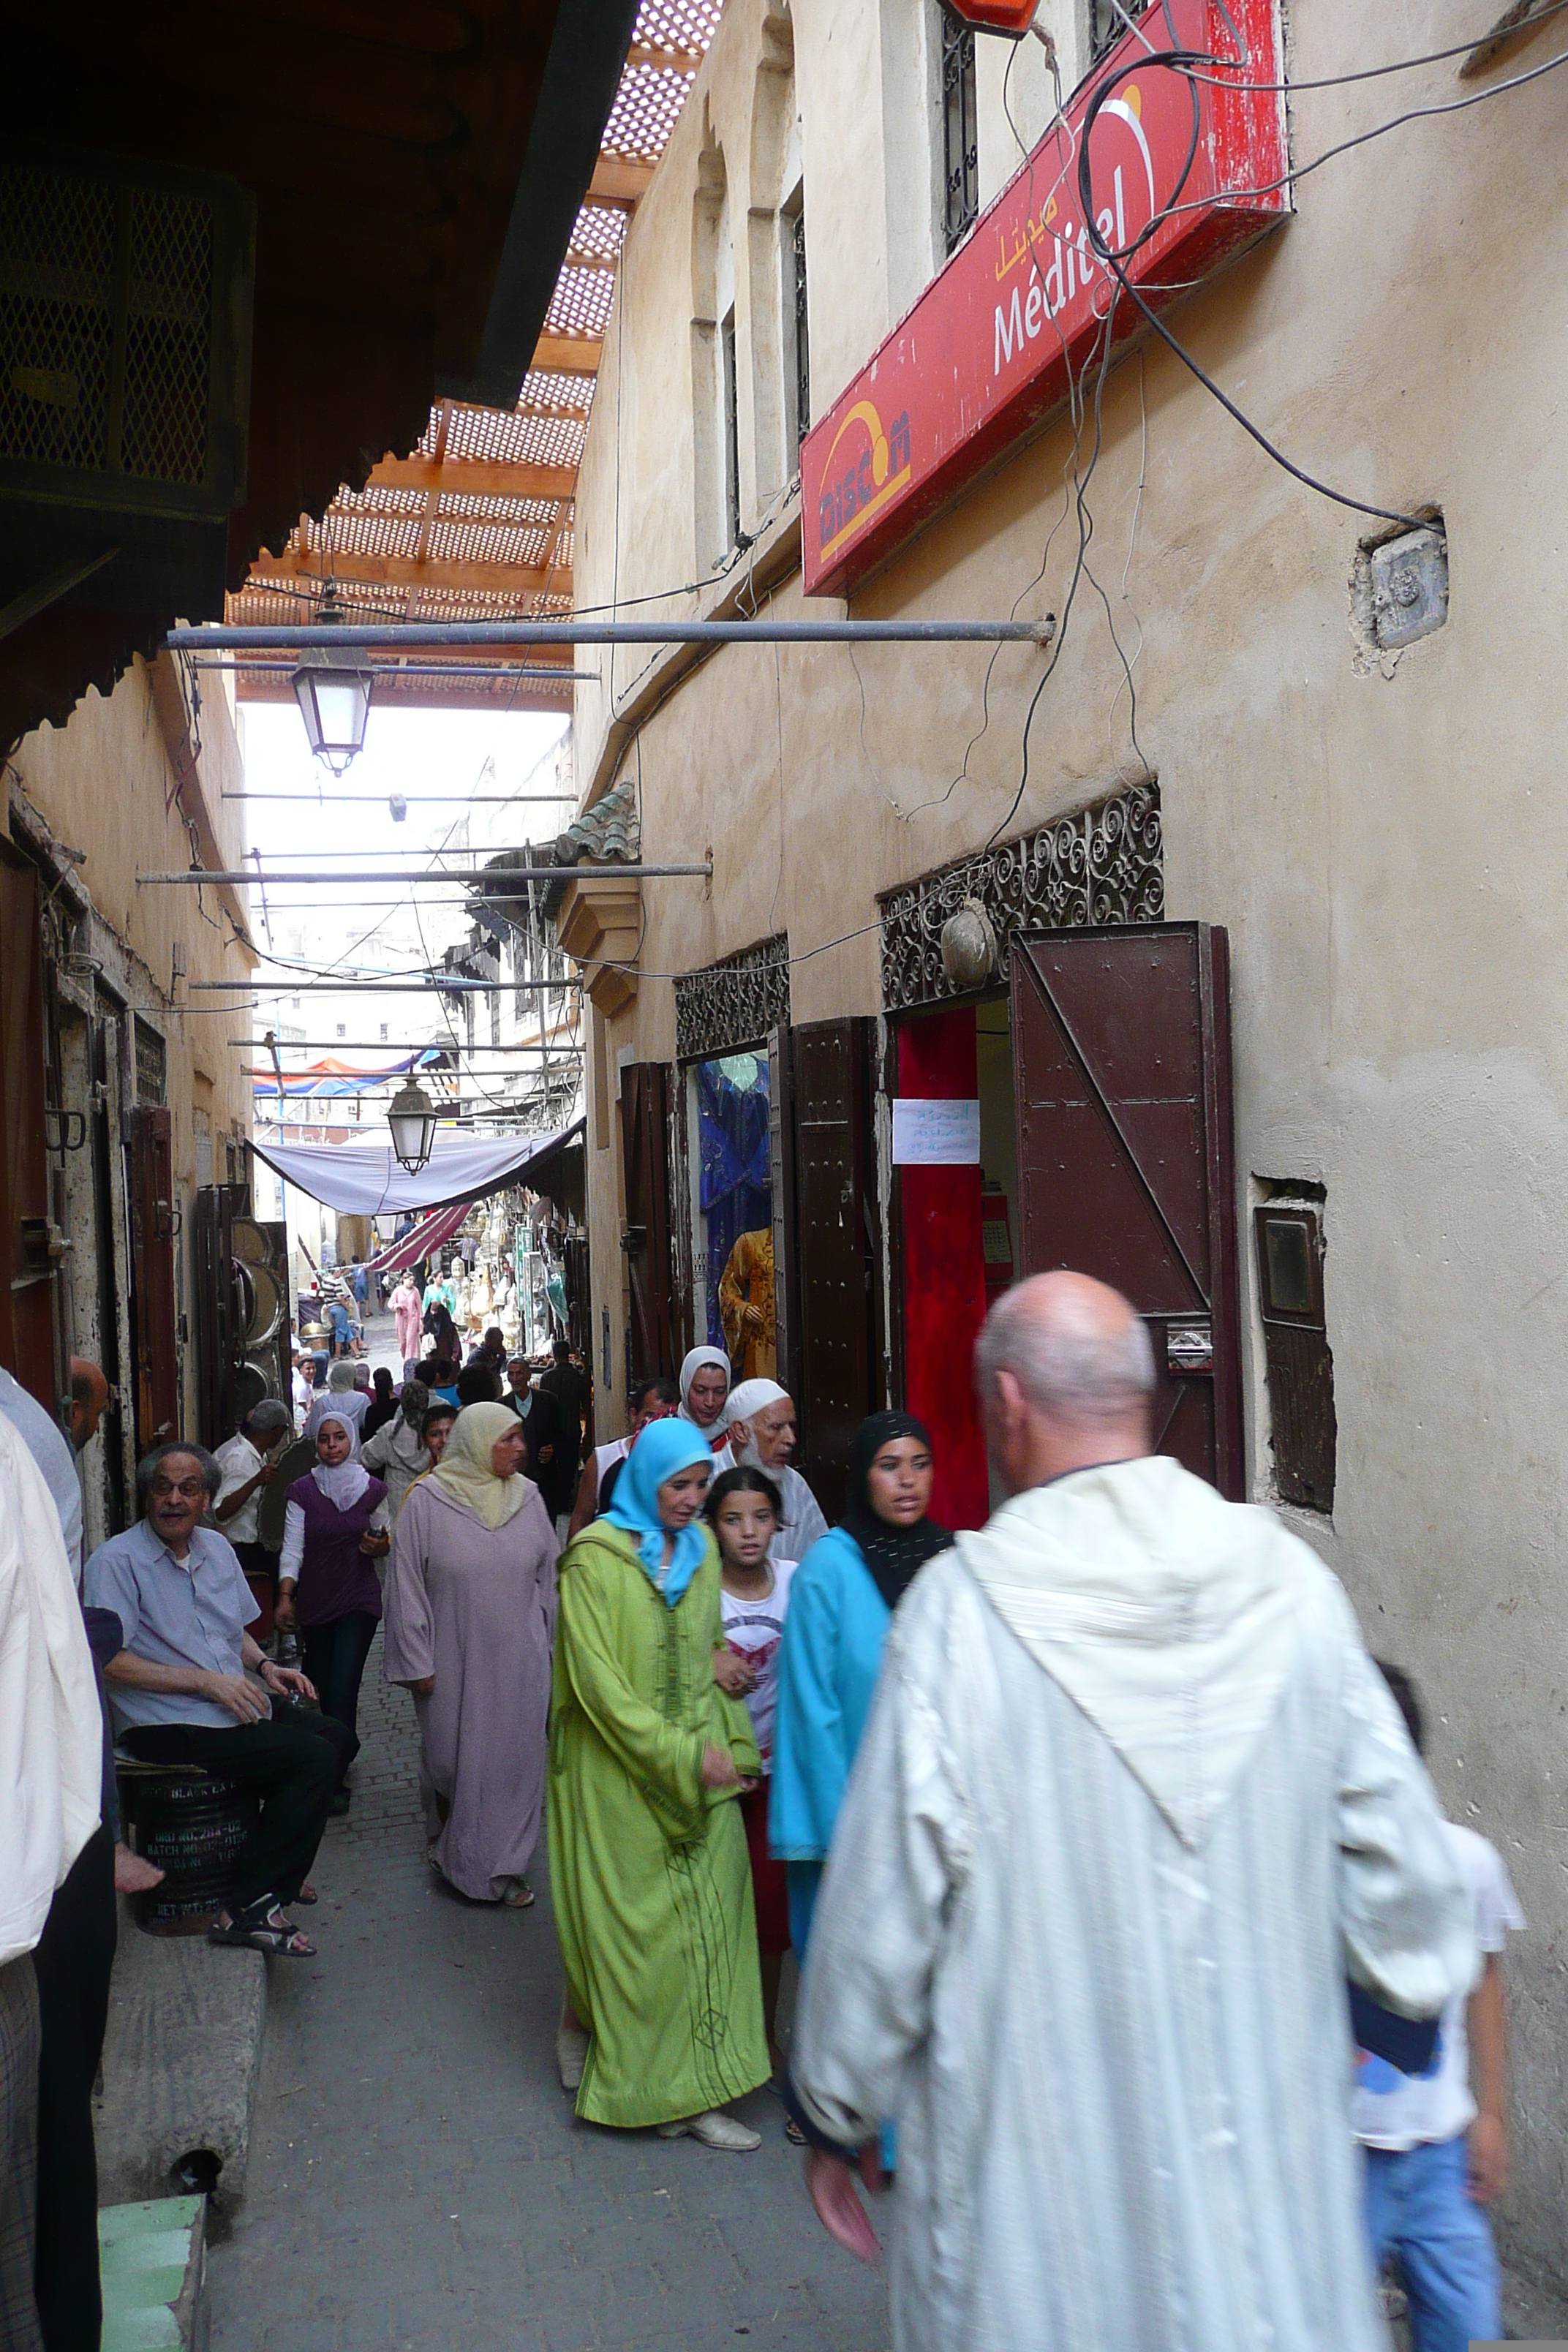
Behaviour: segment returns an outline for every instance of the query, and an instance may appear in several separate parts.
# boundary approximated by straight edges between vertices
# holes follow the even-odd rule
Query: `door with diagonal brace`
[[[1017,1129],[1021,1270],[1026,1276],[1065,1266],[1092,1275],[1124,1292],[1149,1325],[1158,1375],[1155,1412],[1156,1445],[1234,1499],[1245,1495],[1240,1395],[1239,1338],[1226,933],[1205,923],[1173,923],[1051,931],[1015,942],[1012,964],[1012,1026]]]

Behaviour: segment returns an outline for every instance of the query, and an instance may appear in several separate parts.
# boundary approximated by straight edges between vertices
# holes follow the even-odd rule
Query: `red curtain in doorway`
[[[983,1433],[973,1390],[973,1349],[986,1312],[982,1232],[982,1169],[973,1166],[905,1166],[899,1171],[902,1268],[904,1390],[906,1406],[931,1430],[937,1468],[931,1516],[954,1528],[980,1527],[989,1515],[989,1494]],[[907,1099],[973,1100],[978,1095],[975,1014],[971,1005],[904,1022],[898,1035],[898,1093]]]

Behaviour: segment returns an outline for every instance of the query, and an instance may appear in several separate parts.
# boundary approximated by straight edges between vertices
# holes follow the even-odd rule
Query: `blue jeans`
[[[1365,2216],[1376,2269],[1391,2252],[1399,2257],[1408,2297],[1410,2327],[1415,2352],[1467,2352],[1471,2341],[1499,2341],[1502,2334],[1498,2267],[1490,2230],[1483,2210],[1467,2192],[1467,2141],[1464,2135],[1398,2152],[1365,2148]]]

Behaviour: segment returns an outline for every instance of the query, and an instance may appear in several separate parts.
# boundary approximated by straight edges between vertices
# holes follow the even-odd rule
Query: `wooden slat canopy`
[[[435,403],[423,438],[405,455],[391,449],[372,467],[362,490],[341,489],[320,517],[302,516],[279,550],[262,552],[227,609],[236,623],[311,619],[329,578],[353,618],[386,617],[391,638],[400,619],[485,618],[571,611],[575,480],[627,221],[648,185],[718,23],[723,0],[642,0],[603,144],[516,406],[492,409],[449,398]],[[413,673],[378,678],[377,704],[560,709],[572,689],[545,681],[416,677]],[[275,673],[243,672],[237,684],[243,698],[276,699],[289,690]],[[437,5],[425,36],[438,40],[445,19]]]

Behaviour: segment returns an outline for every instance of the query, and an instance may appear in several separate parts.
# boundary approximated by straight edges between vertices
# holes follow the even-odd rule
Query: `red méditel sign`
[[[1096,226],[1120,254],[1169,205],[1173,213],[1123,266],[1150,308],[1162,308],[1289,213],[1288,155],[1283,95],[1257,86],[1284,79],[1275,0],[1169,0],[1169,8],[1152,9],[1110,52],[939,276],[803,443],[802,457],[804,586],[807,594],[846,594],[978,473],[1058,407],[1095,348],[1116,282],[1092,248],[1083,221],[1079,173],[1080,131],[1097,89],[1114,85],[1094,121],[1089,142]],[[1221,61],[1189,75],[1149,57],[1172,47]],[[1121,296],[1113,330],[1118,341],[1145,328],[1136,306]],[[1246,42],[1245,61],[1235,63],[1234,24]]]

